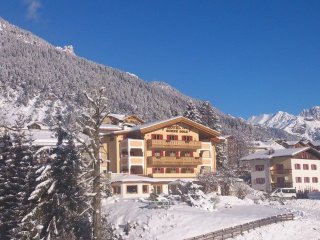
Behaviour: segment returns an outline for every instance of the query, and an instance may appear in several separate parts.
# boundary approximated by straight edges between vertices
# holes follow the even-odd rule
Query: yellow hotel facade
[[[153,183],[157,180],[160,182],[166,182],[173,181],[177,179],[186,179],[195,180],[198,173],[205,171],[216,172],[216,150],[215,145],[220,142],[219,138],[219,132],[183,117],[179,116],[165,120],[139,125],[129,128],[116,131],[112,131],[104,134],[102,139],[103,145],[101,170],[105,173],[110,172],[117,174],[121,173],[131,175],[141,176],[142,181],[146,182],[146,177],[151,178]]]

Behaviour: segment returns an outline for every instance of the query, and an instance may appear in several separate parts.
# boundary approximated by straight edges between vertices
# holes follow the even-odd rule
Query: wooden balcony
[[[201,147],[201,142],[199,141],[193,141],[175,140],[160,140],[151,139],[147,140],[147,146],[148,148],[169,149],[188,149],[193,150],[200,149]]]
[[[271,183],[271,185],[273,189],[278,188],[291,188],[293,187],[293,183],[291,182],[281,182],[277,183],[277,182],[275,183]]]
[[[274,175],[272,174],[279,175],[287,175],[292,173],[292,169],[276,169],[274,170],[270,170],[271,174]]]
[[[191,157],[182,157],[178,158],[174,157],[170,157],[164,156],[166,157],[148,157],[147,160],[147,164],[150,166],[195,166],[200,165],[202,164],[202,160],[201,158]]]

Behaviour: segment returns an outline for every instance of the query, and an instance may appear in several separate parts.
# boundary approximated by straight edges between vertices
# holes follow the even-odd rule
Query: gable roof
[[[145,134],[153,131],[159,129],[175,124],[180,123],[182,123],[193,127],[208,135],[212,138],[216,138],[216,141],[219,141],[218,136],[219,136],[219,132],[203,125],[199,123],[193,121],[187,118],[180,116],[176,116],[178,117],[173,117],[165,120],[161,120],[148,123],[136,126],[126,130],[113,132],[113,134],[122,134],[134,132],[139,132],[143,134]]]
[[[292,157],[298,154],[307,150],[309,150],[316,154],[320,159],[320,152],[310,147],[304,147],[302,148],[297,148],[281,149],[272,151],[268,150],[264,151],[259,151],[255,153],[251,154],[240,159],[240,161],[246,161],[260,159],[270,159],[278,157],[284,157],[289,156],[287,157]]]

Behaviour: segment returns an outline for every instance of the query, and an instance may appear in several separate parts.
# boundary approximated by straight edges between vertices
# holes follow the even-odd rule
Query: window
[[[181,173],[194,173],[194,168],[181,168]]]
[[[178,156],[178,151],[176,151],[168,150],[170,151],[166,151],[166,156],[173,157],[178,157],[179,155]]]
[[[318,183],[318,178],[316,177],[312,177],[312,183]]]
[[[256,184],[265,184],[265,178],[256,178]]]
[[[264,171],[264,165],[255,165],[255,170],[258,171]]]
[[[301,169],[301,165],[299,164],[294,164],[296,170],[300,170]]]
[[[153,173],[164,173],[164,168],[154,168],[152,169]]]
[[[302,178],[301,177],[297,177],[295,178],[296,182],[297,183],[302,183]]]
[[[158,157],[162,157],[163,155],[163,151],[159,150],[153,150],[152,152],[152,156]]]
[[[192,136],[186,135],[184,136],[182,136],[182,140],[187,141],[185,142],[189,141],[192,141],[193,140]]]
[[[103,170],[103,173],[106,174],[107,174],[107,170]]]
[[[311,164],[311,170],[317,170],[317,165],[315,164]]]
[[[178,135],[167,135],[167,140],[178,140]]]
[[[179,173],[179,168],[166,168],[166,173]]]
[[[309,170],[309,165],[307,164],[303,164],[303,170]]]
[[[133,194],[138,193],[138,186],[136,185],[131,185],[127,186],[127,193],[129,194]]]
[[[143,185],[142,187],[143,193],[146,193],[144,194],[149,193],[149,186],[147,185]]]
[[[304,177],[304,183],[310,183],[310,178],[308,177]]]
[[[161,134],[151,134],[151,137],[152,139],[161,140],[163,139],[163,135]]]
[[[162,192],[162,185],[154,185],[154,192],[157,194],[161,194]]]
[[[189,151],[181,151],[181,157],[193,157],[193,152]]]
[[[119,186],[115,186],[111,187],[113,188],[113,193],[114,195],[118,195],[121,194],[121,187]]]

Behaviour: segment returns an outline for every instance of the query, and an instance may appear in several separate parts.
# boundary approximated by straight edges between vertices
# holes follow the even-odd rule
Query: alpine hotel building
[[[102,156],[103,162],[101,166],[103,173],[112,172],[114,176],[119,175],[111,180],[114,193],[127,197],[144,194],[149,195],[150,191],[145,190],[153,187],[156,193],[167,192],[168,183],[178,179],[186,179],[195,180],[198,173],[206,171],[216,171],[216,153],[215,144],[219,142],[219,132],[183,117],[180,116],[169,119],[135,126],[116,131],[111,131],[103,135],[103,147]],[[133,189],[125,189],[128,182],[132,185],[135,181],[137,187]],[[139,183],[146,186],[141,186],[141,192],[139,192]]]

